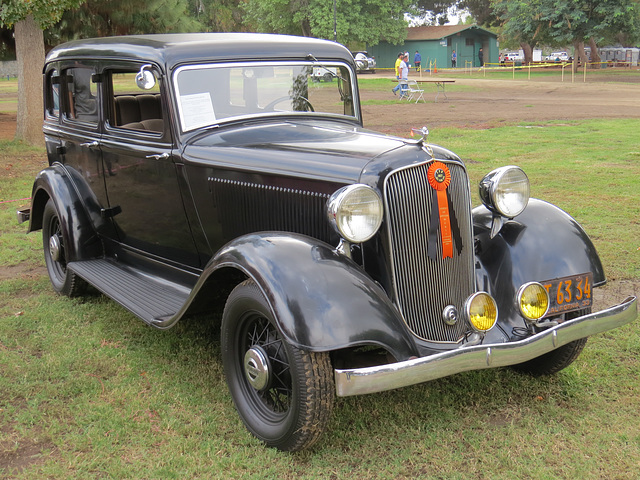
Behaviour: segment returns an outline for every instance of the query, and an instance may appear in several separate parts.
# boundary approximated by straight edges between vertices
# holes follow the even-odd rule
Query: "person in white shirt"
[[[399,66],[400,78],[399,77],[400,95],[400,99],[407,95],[405,93],[408,89],[408,73],[409,69],[408,64],[408,55],[405,55],[402,60]]]

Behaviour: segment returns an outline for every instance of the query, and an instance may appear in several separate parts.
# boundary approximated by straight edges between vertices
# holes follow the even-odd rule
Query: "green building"
[[[404,43],[397,45],[382,42],[368,49],[369,54],[375,57],[378,68],[393,68],[399,52],[409,52],[409,63],[413,66],[416,49],[422,56],[422,67],[425,71],[435,61],[436,68],[448,68],[452,66],[451,59],[454,49],[457,55],[457,68],[462,68],[466,66],[480,67],[478,52],[482,47],[484,63],[498,63],[499,46],[496,34],[486,29],[473,25],[445,25],[443,26],[433,26],[411,27],[407,28],[407,37]]]

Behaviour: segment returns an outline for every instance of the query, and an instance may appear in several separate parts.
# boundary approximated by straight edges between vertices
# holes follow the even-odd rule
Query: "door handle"
[[[82,143],[80,145],[81,147],[94,148],[98,147],[100,145],[98,141],[94,141],[90,142]]]
[[[170,156],[170,154],[166,152],[165,152],[161,154],[157,154],[147,155],[145,158],[149,159],[162,160],[168,159]]]

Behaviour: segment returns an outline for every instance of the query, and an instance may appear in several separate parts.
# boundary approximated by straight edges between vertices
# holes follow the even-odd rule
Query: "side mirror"
[[[156,84],[156,79],[154,74],[152,70],[153,66],[148,64],[142,66],[140,70],[136,75],[135,79],[138,87],[143,90],[149,90],[153,88]]]

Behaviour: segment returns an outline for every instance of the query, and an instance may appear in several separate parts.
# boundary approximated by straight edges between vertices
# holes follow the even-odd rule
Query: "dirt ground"
[[[567,77],[563,83],[559,74],[552,79],[525,81],[516,80],[470,79],[461,74],[454,76],[430,76],[423,72],[423,79],[450,79],[456,82],[447,86],[447,99],[441,94],[435,103],[436,89],[434,84],[424,84],[426,103],[409,103],[397,101],[391,104],[364,105],[363,110],[365,126],[376,131],[403,136],[407,135],[411,128],[426,126],[431,130],[445,126],[472,128],[490,128],[521,121],[531,122],[553,120],[566,121],[595,118],[640,118],[640,70],[635,76],[598,75],[598,81],[582,82],[582,77],[577,77],[574,84]],[[597,289],[596,308],[611,304],[629,294],[640,295],[640,279],[612,281],[605,288]],[[0,151],[0,180],[19,164],[23,168],[32,168],[35,174],[44,163],[44,156],[33,155],[7,160]],[[16,112],[4,112],[0,114],[0,140],[11,139],[15,135]],[[373,77],[390,78],[388,91],[362,93],[362,100],[395,100],[391,90],[394,84],[389,74],[377,74]],[[33,275],[34,271],[24,272],[16,271],[16,267],[0,267],[0,278],[18,275]],[[420,78],[413,71],[409,78]],[[3,99],[0,93],[0,105]]]
[[[553,120],[568,120],[598,118],[638,118],[640,114],[640,70],[637,75],[624,77],[624,81],[633,83],[622,83],[619,76],[598,76],[598,82],[583,83],[581,78],[572,83],[566,78],[562,83],[560,74],[548,81],[534,80],[530,81],[482,79],[468,79],[463,75],[430,77],[424,73],[422,79],[448,79],[456,82],[446,85],[447,99],[441,93],[436,104],[436,86],[432,83],[423,83],[425,103],[409,104],[399,102],[395,105],[364,105],[363,110],[365,125],[373,130],[405,136],[411,127],[421,127],[424,123],[431,130],[442,126],[476,128],[489,128],[511,123],[524,121],[531,122]],[[389,91],[362,94],[362,100],[394,98],[391,89],[394,84],[390,81]],[[413,71],[409,78],[420,79]]]

